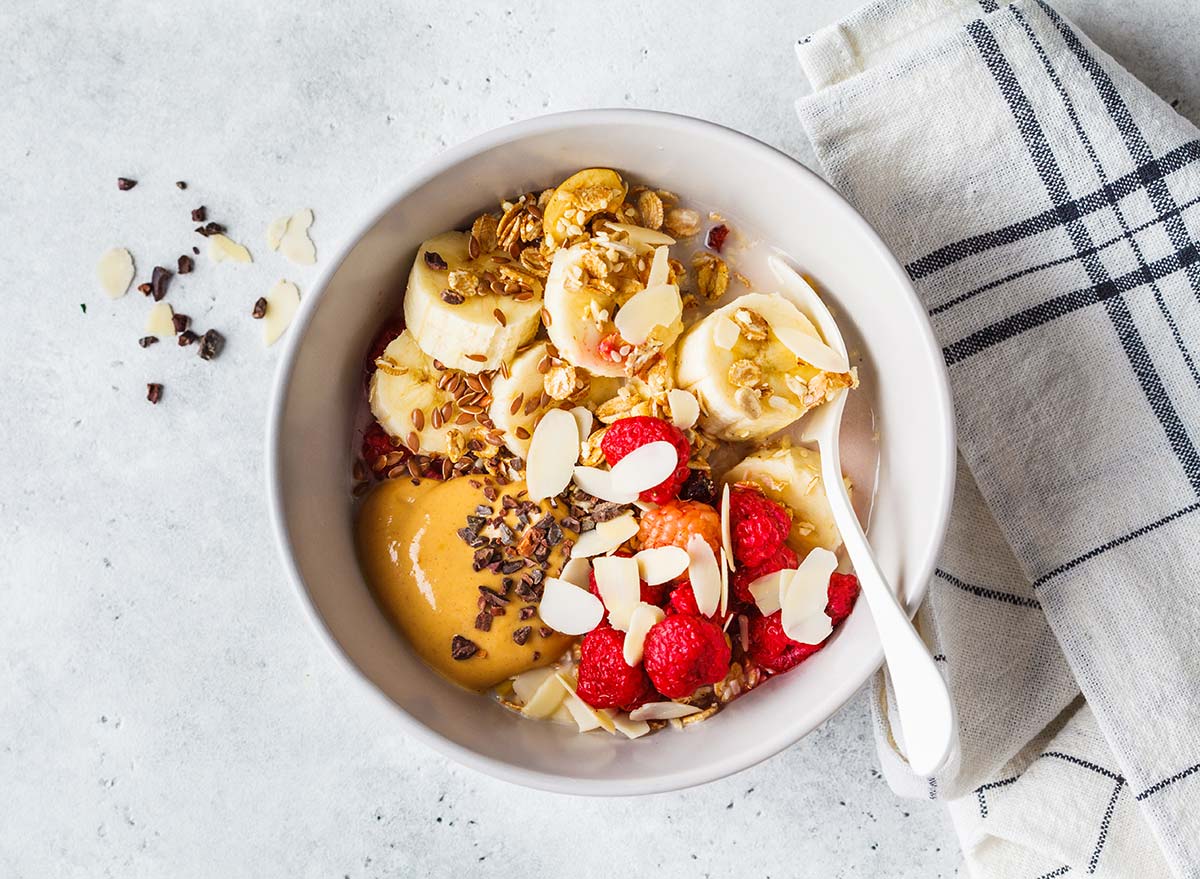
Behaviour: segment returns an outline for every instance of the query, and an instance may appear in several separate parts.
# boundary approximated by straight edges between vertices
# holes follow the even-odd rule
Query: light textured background
[[[310,4],[7,2],[0,6],[0,404],[0,875],[11,877],[510,875],[606,876],[619,863],[665,875],[936,877],[956,874],[959,857],[939,808],[895,800],[875,771],[865,693],[807,739],[768,763],[702,789],[641,799],[596,801],[524,791],[463,770],[401,736],[389,711],[353,687],[307,628],[268,538],[263,497],[262,436],[268,385],[278,352],[263,350],[248,307],[281,274],[306,287],[314,274],[288,265],[261,244],[267,221],[304,205],[317,211],[313,235],[325,253],[384,186],[445,146],[512,119],[578,107],[639,106],[691,113],[741,129],[812,162],[790,104],[804,86],[792,58],[792,40],[850,10],[857,0],[697,3],[557,3],[543,0],[476,10],[436,2]],[[212,364],[169,345],[138,349],[147,304],[138,294],[109,303],[93,281],[94,260],[111,245],[129,246],[142,269],[171,261],[193,243],[186,210],[201,202],[257,254],[254,266],[199,264],[196,274],[174,281],[169,302],[228,336],[227,352]],[[1188,116],[1200,118],[1200,9],[1174,0],[1110,3],[1064,0],[1059,7]],[[162,405],[146,404],[143,384],[154,379],[167,385]],[[142,181],[131,193],[115,190],[118,174]]]

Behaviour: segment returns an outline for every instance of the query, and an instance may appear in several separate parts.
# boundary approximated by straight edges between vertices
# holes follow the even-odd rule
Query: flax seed
[[[524,400],[524,393],[519,393],[510,406],[510,414],[515,415],[522,405]]]
[[[517,437],[522,440],[528,439],[530,438],[530,434],[524,427],[518,426],[515,431]]]
[[[431,422],[432,426],[435,430],[442,428],[443,420],[441,414],[441,410],[437,408],[432,410],[431,417]]]
[[[474,391],[483,391],[483,385],[477,375],[470,375],[466,377],[466,384]]]
[[[377,473],[383,470],[387,465],[387,455],[381,455],[373,462],[372,469]]]
[[[409,474],[407,468],[403,465],[398,465],[389,469],[387,473],[387,478],[392,479]]]
[[[449,458],[443,458],[441,465],[442,480],[448,480],[453,472],[453,465]]]
[[[464,412],[458,415],[455,420],[455,424],[460,425],[470,424],[474,420],[474,416],[468,413]]]
[[[551,316],[547,309],[543,307],[541,310],[541,315],[543,323],[548,327],[551,326],[552,322]]]
[[[411,420],[414,427],[417,431],[423,430],[425,423],[425,417],[423,411],[419,409],[414,409],[411,414]]]
[[[416,454],[420,448],[420,442],[418,434],[415,430],[409,432],[407,439],[406,444],[412,453]]]
[[[500,366],[500,371],[504,378],[509,379],[511,375],[507,362],[502,362]]]
[[[417,479],[421,476],[421,474],[415,459],[409,459],[406,466],[408,471],[412,478]]]
[[[448,400],[441,408],[440,412],[443,423],[448,422],[453,411],[454,404]]]
[[[486,362],[488,356],[481,354],[466,354],[465,356],[469,359],[475,362]]]
[[[537,364],[537,371],[542,375],[547,374],[552,365],[552,360],[549,355],[545,355]]]

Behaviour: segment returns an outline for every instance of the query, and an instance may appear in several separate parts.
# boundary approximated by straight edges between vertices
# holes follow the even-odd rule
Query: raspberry
[[[859,593],[859,582],[854,574],[843,574],[834,572],[831,576],[828,592],[828,603],[825,610],[835,626],[849,616]]]
[[[798,555],[788,547],[784,545],[764,561],[754,566],[740,566],[731,575],[730,583],[733,599],[742,604],[753,606],[755,601],[749,590],[750,585],[759,578],[783,569],[796,569],[799,565]]]
[[[728,672],[731,658],[731,650],[719,626],[699,616],[678,613],[668,617],[650,629],[645,639],[643,664],[650,680],[661,694],[671,699],[685,698],[702,686],[715,683],[723,679]]]
[[[789,639],[783,631],[781,623],[781,612],[777,611],[769,616],[755,616],[749,623],[750,658],[768,671],[779,673],[789,670],[823,647],[825,642],[815,645],[804,644]],[[855,575],[835,573],[831,575],[828,591],[828,602],[825,611],[835,627],[850,614],[859,592],[859,584]]]
[[[749,621],[749,656],[756,664],[773,673],[786,672],[820,649],[825,642],[815,645],[808,645],[793,641],[787,637],[783,630],[781,620],[781,610],[768,616],[756,615]]]
[[[640,493],[641,500],[662,505],[675,498],[691,473],[687,465],[690,455],[690,445],[683,432],[667,421],[649,416],[633,416],[616,421],[605,432],[601,440],[601,449],[610,467],[634,450],[652,442],[665,441],[674,445],[678,454],[678,465],[673,474],[661,483]]]
[[[377,421],[372,421],[364,433],[362,443],[362,457],[368,467],[372,466],[379,457],[397,451],[404,454],[405,450],[396,447],[391,438]]]
[[[676,500],[643,513],[639,523],[638,545],[640,549],[645,549],[668,545],[686,548],[689,537],[693,534],[699,534],[705,538],[719,558],[721,537],[720,516],[712,506],[695,501]]]
[[[640,581],[640,601],[657,606],[662,606],[667,597],[668,584],[659,584],[652,586],[644,581]],[[599,591],[594,572],[589,573],[589,586],[591,592],[603,601]],[[627,556],[627,553],[618,552],[616,555]]]
[[[594,708],[612,708],[628,711],[657,698],[646,670],[639,666],[632,667],[625,663],[623,652],[624,634],[602,623],[582,639],[578,672],[577,695]]]
[[[711,477],[706,471],[693,469],[680,490],[679,499],[694,500],[709,504],[714,504],[716,499],[716,487]]]
[[[730,522],[734,556],[739,565],[755,566],[767,560],[783,546],[791,527],[790,515],[785,508],[764,496],[755,486],[739,485],[730,491]]]
[[[700,616],[700,612],[695,599],[694,592],[689,581],[685,579],[676,585],[670,595],[666,608],[668,615],[680,614],[685,615]],[[726,620],[733,610],[729,608],[724,616],[716,612],[711,617],[704,617],[713,621],[723,628]]]

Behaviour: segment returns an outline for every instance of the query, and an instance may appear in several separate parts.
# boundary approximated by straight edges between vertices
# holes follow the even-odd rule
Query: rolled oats
[[[686,238],[696,234],[699,230],[701,220],[699,214],[695,210],[684,208],[670,208],[665,214],[663,226],[669,234],[677,238]]]
[[[695,269],[698,292],[706,299],[711,301],[720,298],[728,290],[729,280],[729,270],[724,260],[712,253],[702,251],[696,253],[693,258],[693,268]]]
[[[729,368],[727,376],[729,383],[740,388],[756,388],[762,380],[762,368],[755,362],[748,359],[741,359],[734,362]]]
[[[761,315],[751,309],[745,308],[739,308],[734,311],[733,321],[739,328],[743,336],[750,341],[765,341],[769,334],[769,324]]]
[[[637,206],[641,216],[643,226],[655,230],[661,229],[664,221],[664,206],[662,200],[656,192],[649,190],[645,190],[638,195]]]
[[[575,367],[566,361],[559,361],[551,366],[545,374],[543,380],[544,390],[554,400],[565,400],[572,396],[576,389],[578,380]]]

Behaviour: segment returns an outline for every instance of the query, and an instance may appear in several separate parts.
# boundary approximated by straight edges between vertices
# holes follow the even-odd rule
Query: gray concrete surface
[[[897,801],[875,771],[865,693],[802,743],[763,765],[698,790],[639,799],[597,801],[524,791],[462,769],[404,738],[387,710],[352,687],[309,630],[277,562],[264,517],[262,436],[269,382],[278,353],[263,350],[248,307],[281,274],[306,287],[315,273],[289,266],[260,243],[268,220],[306,205],[317,211],[312,235],[325,253],[386,184],[445,146],[507,121],[569,108],[606,106],[662,108],[715,119],[812,161],[790,103],[805,88],[792,56],[792,40],[852,9],[857,0],[726,2],[455,4],[428,2],[286,3],[0,3],[0,322],[0,729],[0,875],[7,877],[337,877],[477,875],[847,876],[932,877],[955,875],[960,861],[948,823],[937,805]],[[176,279],[170,298],[176,309],[227,333],[228,351],[212,364],[167,345],[138,349],[147,304],[136,293],[113,303],[102,297],[92,276],[97,255],[112,245],[128,245],[143,268],[173,259],[193,242],[185,210],[201,202],[255,252],[254,266],[200,264],[196,274]],[[1200,116],[1200,6],[1169,0],[1108,3],[1062,0],[1061,9],[1192,119]],[[146,381],[167,385],[161,406],[145,403]],[[117,192],[118,174],[140,179],[135,191]]]

